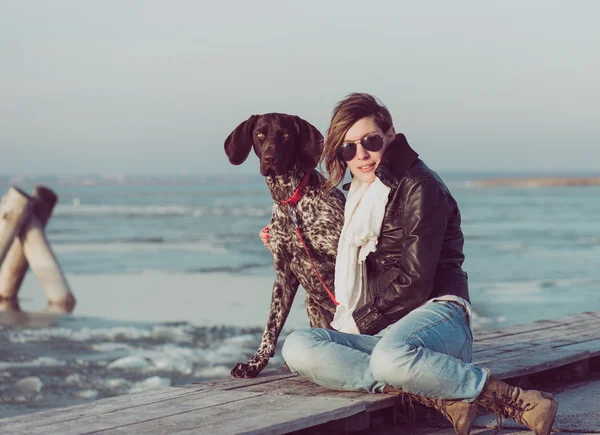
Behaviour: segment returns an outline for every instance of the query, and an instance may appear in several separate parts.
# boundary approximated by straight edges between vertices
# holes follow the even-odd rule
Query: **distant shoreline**
[[[546,187],[569,186],[596,186],[600,185],[600,177],[533,177],[529,178],[508,178],[496,179],[474,180],[469,182],[469,185],[477,187]]]

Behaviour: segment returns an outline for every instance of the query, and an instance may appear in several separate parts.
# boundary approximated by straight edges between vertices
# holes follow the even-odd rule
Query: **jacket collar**
[[[382,159],[374,174],[389,188],[395,188],[399,185],[399,181],[407,171],[415,164],[418,159],[418,155],[409,145],[404,134],[398,133],[382,157]],[[342,188],[348,192],[351,183],[345,183]]]

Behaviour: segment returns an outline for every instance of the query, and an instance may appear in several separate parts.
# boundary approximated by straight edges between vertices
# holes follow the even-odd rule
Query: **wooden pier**
[[[302,435],[336,433],[374,434],[422,434],[449,435],[454,432],[440,414],[426,408],[417,408],[417,424],[404,424],[395,396],[389,395],[334,391],[313,384],[282,369],[263,372],[255,379],[239,379],[229,378],[202,383],[165,388],[112,398],[75,406],[4,419],[0,419],[0,434],[179,434],[273,434],[296,433]],[[475,338],[474,361],[478,366],[489,368],[494,375],[525,387],[550,387],[560,404],[554,430],[569,433],[600,433],[600,312],[586,312],[557,319],[546,320],[478,333]],[[472,434],[494,434],[495,417],[485,414],[477,419]],[[505,420],[505,428],[500,433],[522,434],[531,433],[515,423]]]

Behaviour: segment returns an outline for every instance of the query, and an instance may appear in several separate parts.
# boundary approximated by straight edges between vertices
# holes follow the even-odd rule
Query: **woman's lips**
[[[358,167],[357,169],[362,172],[368,172],[374,169],[375,165],[375,163],[372,163],[368,165],[363,165]]]

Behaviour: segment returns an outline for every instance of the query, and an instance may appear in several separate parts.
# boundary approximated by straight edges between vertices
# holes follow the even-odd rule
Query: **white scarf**
[[[351,185],[345,206],[344,223],[340,236],[336,260],[334,285],[336,298],[339,303],[336,310],[331,326],[338,331],[355,334],[360,333],[352,316],[360,301],[362,293],[366,288],[366,268],[365,259],[369,253],[375,251],[377,242],[380,232],[390,189],[377,178],[371,183],[365,183],[354,178]]]

